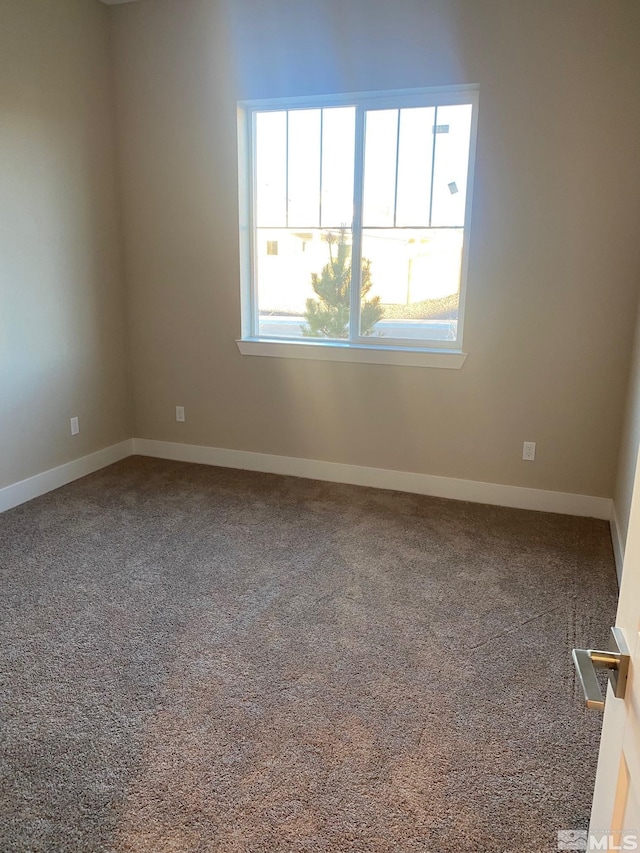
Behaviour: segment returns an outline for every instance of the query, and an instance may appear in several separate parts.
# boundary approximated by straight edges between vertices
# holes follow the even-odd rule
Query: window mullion
[[[396,151],[395,174],[394,201],[393,218],[393,227],[395,228],[397,224],[397,212],[398,190],[399,155],[400,145],[400,136],[401,118],[402,110],[398,108],[397,113]]]
[[[318,218],[318,227],[322,229],[322,207],[323,185],[323,166],[324,122],[324,109],[320,109],[320,138],[319,161],[320,159],[319,168],[319,195]]]
[[[289,112],[287,109],[286,114],[285,146],[285,219],[286,227],[289,228]]]
[[[428,228],[432,227],[433,195],[434,174],[435,166],[436,146],[437,136],[438,107],[436,104],[434,112],[434,119],[432,143],[431,162],[430,194],[429,199],[429,219]]]
[[[354,205],[352,229],[352,251],[351,274],[349,338],[352,343],[360,338],[360,328],[362,257],[362,223],[364,175],[365,114],[364,106],[358,105],[356,111],[354,178]]]

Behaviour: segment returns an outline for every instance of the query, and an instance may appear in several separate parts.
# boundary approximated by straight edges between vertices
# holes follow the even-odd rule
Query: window
[[[473,161],[478,89],[467,87],[443,90],[417,90],[242,103],[239,110],[241,238],[243,291],[243,352],[350,360],[356,352],[377,350],[377,356],[357,360],[387,361],[380,353],[413,352],[461,355]]]

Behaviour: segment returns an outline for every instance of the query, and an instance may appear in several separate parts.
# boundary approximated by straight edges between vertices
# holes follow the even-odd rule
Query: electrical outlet
[[[526,461],[534,461],[536,453],[536,442],[525,441],[523,445],[523,450],[522,459]]]
[[[176,406],[176,421],[179,422],[185,422],[185,408],[182,406]]]
[[[71,418],[70,421],[71,435],[76,435],[80,432],[79,425],[79,419],[77,416]]]

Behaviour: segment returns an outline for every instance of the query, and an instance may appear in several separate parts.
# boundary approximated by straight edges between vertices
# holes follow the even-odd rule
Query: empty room
[[[636,475],[640,428],[640,2],[629,0],[0,0],[0,851],[8,853],[495,853],[640,849],[640,474]]]

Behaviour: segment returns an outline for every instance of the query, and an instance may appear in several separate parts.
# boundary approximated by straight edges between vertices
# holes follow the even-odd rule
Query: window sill
[[[244,355],[362,363],[454,369],[461,369],[468,355],[459,350],[434,349],[410,347],[400,347],[342,343],[324,343],[303,341],[297,342],[256,339],[244,339],[236,341],[239,351]]]

